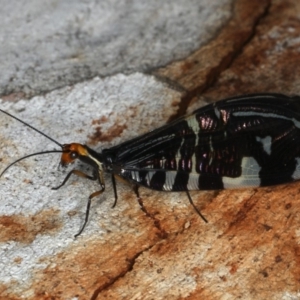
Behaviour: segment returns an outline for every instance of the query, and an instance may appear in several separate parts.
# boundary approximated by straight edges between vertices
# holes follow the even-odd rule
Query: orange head
[[[78,143],[72,143],[70,144],[64,144],[62,147],[63,152],[61,158],[61,164],[62,166],[66,166],[69,164],[73,163],[76,159],[84,157],[86,157],[89,155],[86,146],[83,145]]]

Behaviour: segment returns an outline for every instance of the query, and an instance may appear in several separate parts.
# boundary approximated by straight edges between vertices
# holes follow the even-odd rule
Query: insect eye
[[[71,159],[75,159],[78,158],[78,153],[73,151],[74,152],[70,152],[70,157]]]

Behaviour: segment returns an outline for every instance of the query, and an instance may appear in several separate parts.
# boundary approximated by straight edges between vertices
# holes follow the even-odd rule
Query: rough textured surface
[[[98,201],[94,201],[91,219],[82,236],[74,241],[73,236],[81,224],[87,195],[95,190],[95,183],[75,178],[65,187],[56,192],[49,189],[64,177],[55,168],[58,162],[57,155],[27,160],[15,166],[1,179],[0,255],[1,271],[0,299],[107,299],[299,299],[299,222],[299,183],[270,188],[192,193],[193,200],[209,220],[209,224],[204,224],[190,206],[184,193],[160,193],[145,189],[140,190],[145,212],[140,209],[130,188],[118,183],[120,201],[114,210],[110,209],[113,199],[109,180],[105,195]],[[130,76],[118,75],[101,79],[97,78],[26,101],[11,103],[12,95],[7,95],[0,107],[9,110],[63,143],[71,141],[87,142],[97,149],[115,144],[160,125],[175,114],[180,114],[188,105],[190,110],[208,102],[234,95],[252,92],[282,92],[288,94],[300,94],[298,70],[300,63],[300,4],[297,0],[247,1],[237,0],[228,12],[232,17],[217,34],[213,33],[208,43],[183,60],[153,72],[158,77],[174,83],[169,87],[153,77],[137,73]],[[1,117],[1,152],[1,169],[17,156],[30,152],[33,147],[53,149],[53,145],[7,117]],[[196,55],[201,63],[194,64]]]
[[[121,2],[116,0],[102,1],[58,1],[52,0],[45,3],[38,0],[29,1],[21,0],[16,2],[10,1],[1,6],[0,31],[0,40],[1,44],[0,55],[1,72],[0,77],[0,94],[20,93],[28,96],[47,91],[96,76],[106,76],[121,72],[145,71],[184,57],[208,41],[230,17],[230,7],[233,0],[206,0],[166,1],[162,2],[158,0],[148,2],[142,1],[127,1]]]
[[[238,55],[245,44],[253,37],[256,25],[266,12],[269,4],[269,0],[252,1],[246,5],[244,1],[237,1],[233,7],[231,17],[227,25],[223,26],[218,35],[209,43],[195,52],[190,56],[181,61],[174,62],[165,68],[159,69],[156,74],[167,77],[186,89],[189,99],[193,94],[201,92],[206,88],[211,85],[221,71],[229,66]]]
[[[255,34],[249,43],[242,49],[242,53],[236,58],[230,67],[221,74],[214,85],[209,87],[207,92],[200,96],[214,100],[233,95],[246,93],[267,92],[274,92],[290,94],[300,94],[299,78],[300,68],[299,62],[300,58],[300,41],[299,37],[300,25],[299,21],[300,17],[300,4],[296,1],[274,1],[265,17],[261,20],[255,30]]]

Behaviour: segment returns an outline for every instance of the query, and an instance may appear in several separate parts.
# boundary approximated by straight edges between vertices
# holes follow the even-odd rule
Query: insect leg
[[[114,174],[111,174],[111,177],[113,188],[115,199],[115,200],[112,207],[113,209],[116,205],[118,197],[117,194],[116,183]]]
[[[69,179],[72,174],[74,174],[78,176],[86,178],[90,180],[97,180],[97,177],[94,173],[93,176],[86,174],[84,172],[77,170],[73,169],[75,170],[70,171],[67,175],[63,181],[59,186],[51,188],[54,190],[57,190],[63,186]]]
[[[92,198],[93,198],[103,193],[103,192],[105,188],[103,186],[103,189],[95,192],[90,195],[88,199],[86,210],[85,219],[83,224],[81,228],[78,233],[73,236],[76,238],[83,232],[83,231],[88,221],[90,208]]]
[[[76,238],[82,233],[88,221],[90,208],[92,198],[93,198],[103,193],[105,189],[105,187],[103,175],[102,171],[100,169],[99,173],[95,173],[94,176],[95,178],[91,179],[93,180],[99,179],[98,180],[98,181],[101,187],[101,190],[95,192],[90,195],[88,199],[86,210],[85,219],[83,224],[81,228],[78,233],[74,236]],[[81,173],[85,175],[87,174],[83,173]],[[93,176],[88,176],[91,177]],[[92,178],[88,178],[90,179]]]
[[[138,188],[140,187],[138,185],[134,185],[133,188],[133,190],[136,195],[138,199],[140,198]]]
[[[143,204],[141,197],[140,199],[139,190],[138,192],[139,185],[135,184],[132,187],[135,194],[136,194],[138,203],[139,203],[141,210],[147,214],[148,214],[148,213],[145,208]]]
[[[151,216],[146,209],[143,204],[143,202],[141,198],[140,199],[139,190],[138,192],[139,185],[135,184],[134,186],[133,184],[133,190],[137,197],[137,200],[140,206],[140,208],[146,215],[151,217]]]
[[[120,176],[116,174],[111,174],[111,177],[113,188],[115,199],[115,200],[112,207],[113,208],[115,207],[118,199],[117,191],[116,186],[116,178],[119,181],[124,183],[128,185],[129,183],[131,187],[133,185],[127,180]],[[139,199],[138,189],[138,185],[134,185],[133,188],[133,190]]]
[[[190,203],[193,207],[199,216],[207,223],[208,223],[207,219],[205,218],[194,204],[188,190],[186,190],[187,195]]]

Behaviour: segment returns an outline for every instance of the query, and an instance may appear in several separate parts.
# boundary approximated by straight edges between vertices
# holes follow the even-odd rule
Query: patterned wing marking
[[[229,177],[225,177],[227,176],[222,177],[223,184],[225,189],[230,189],[248,187],[255,187],[260,186],[261,182],[259,175],[261,168],[259,164],[257,162],[253,157],[244,157],[241,164],[242,170],[240,176],[235,178]]]
[[[296,166],[294,171],[292,175],[292,178],[295,180],[299,180],[300,178],[300,159],[298,156],[296,159]]]
[[[263,148],[266,153],[266,154],[271,155],[272,138],[271,136],[267,136],[262,138],[263,137],[256,136],[256,141],[261,143],[261,144]]]
[[[125,178],[137,183],[153,189],[171,191],[180,191],[185,190],[234,188],[254,186],[264,186],[290,182],[300,177],[300,122],[300,98],[290,98],[279,95],[255,95],[242,98],[229,99],[212,104],[198,110],[188,116],[138,138],[111,149],[115,155],[112,172],[119,174]]]

